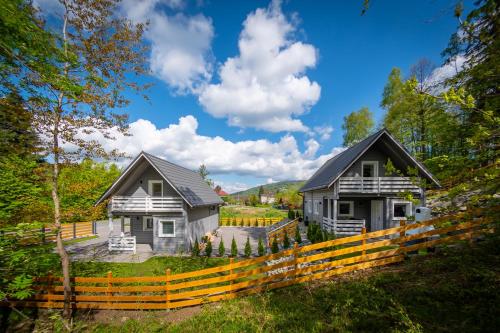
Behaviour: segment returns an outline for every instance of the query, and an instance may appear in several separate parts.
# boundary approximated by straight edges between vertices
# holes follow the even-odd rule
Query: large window
[[[396,200],[398,201],[393,201],[393,219],[396,220],[406,219],[408,217],[413,215],[412,210],[411,202]]]
[[[320,208],[320,204],[322,203],[318,200],[314,200],[314,214],[319,214]]]
[[[163,181],[161,180],[150,180],[148,186],[149,184],[149,186],[148,190],[150,195],[154,197],[159,197],[163,196]]]
[[[159,237],[175,237],[175,221],[173,220],[168,220],[160,219],[159,222],[159,231],[158,233]]]
[[[149,216],[144,216],[143,219],[143,231],[149,231],[153,230],[153,218]]]
[[[312,202],[311,200],[307,200],[306,199],[305,204],[307,211],[307,213],[310,213],[308,214],[312,213]]]
[[[338,216],[341,217],[353,217],[354,215],[354,202],[352,201],[338,201]]]
[[[376,161],[363,161],[362,164],[362,177],[378,177],[378,162]]]

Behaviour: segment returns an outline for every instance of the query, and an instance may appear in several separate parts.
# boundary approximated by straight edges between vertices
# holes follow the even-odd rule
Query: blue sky
[[[452,13],[455,1],[424,0],[416,1],[371,1],[369,11],[361,17],[362,0],[355,1],[219,1],[149,0],[140,3],[128,0],[122,5],[121,15],[126,15],[134,22],[150,20],[150,31],[144,36],[153,49],[150,58],[152,76],[144,79],[156,83],[148,93],[150,101],[131,95],[132,102],[127,110],[130,116],[133,139],[122,138],[108,146],[121,149],[133,154],[145,150],[192,169],[202,163],[206,164],[214,180],[230,192],[263,183],[288,179],[306,178],[334,154],[339,152],[342,141],[342,120],[345,115],[367,105],[379,123],[385,114],[379,105],[384,85],[392,68],[399,67],[405,72],[422,57],[428,58],[437,66],[443,65],[440,55],[458,24]],[[38,0],[40,7],[47,6],[50,0]]]

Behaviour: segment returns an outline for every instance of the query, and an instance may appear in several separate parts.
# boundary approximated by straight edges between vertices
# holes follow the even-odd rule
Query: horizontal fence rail
[[[219,221],[221,226],[235,226],[258,227],[264,227],[272,225],[279,222],[283,220],[283,218],[276,217],[272,218],[257,217],[251,218],[253,217],[243,217],[245,218],[237,217],[234,218],[230,217],[221,217]]]
[[[362,234],[299,247],[295,244],[294,248],[261,257],[239,261],[230,260],[229,264],[195,271],[173,274],[168,269],[162,276],[136,277],[114,277],[111,271],[104,277],[72,277],[72,287],[71,307],[78,309],[172,309],[225,300],[304,282],[330,277],[358,270],[401,262],[407,252],[469,239],[487,232],[492,232],[495,226],[493,219],[481,215],[475,216],[456,215],[435,219],[416,224],[406,224],[404,220],[399,227],[365,233],[364,228]],[[62,308],[64,303],[62,278],[49,276],[36,279],[34,283],[35,294],[28,300],[12,300],[0,304],[32,307],[53,308]]]
[[[339,180],[339,193],[390,193],[409,192],[420,193],[421,189],[413,183],[411,179],[407,177],[341,177]]]
[[[15,232],[11,230],[0,230],[0,237],[19,237],[24,245],[48,242],[52,242],[56,240],[56,228],[53,226],[43,226],[45,227],[26,230],[23,230],[22,233]],[[67,223],[61,224],[61,235],[63,240],[67,240],[72,239],[88,237],[95,235],[96,233],[94,222],[74,222],[72,223]]]
[[[270,247],[275,238],[278,243],[283,243],[286,234],[291,238],[295,238],[295,233],[298,226],[298,218],[293,220],[273,225],[268,228],[267,233],[268,246]]]

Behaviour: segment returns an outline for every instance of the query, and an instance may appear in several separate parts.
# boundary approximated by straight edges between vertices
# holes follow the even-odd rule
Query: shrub
[[[297,224],[295,235],[295,242],[300,243],[298,244],[302,243],[302,237],[301,239],[300,229],[298,225]]]
[[[212,244],[210,240],[211,239],[207,239],[205,250],[206,256],[209,257],[211,256],[212,252]]]
[[[259,238],[258,245],[258,254],[259,256],[263,256],[264,255],[266,251],[263,243],[262,238]]]
[[[323,232],[319,226],[318,225],[315,232],[314,241],[315,239],[315,243],[323,242]]]
[[[222,238],[221,236],[221,240],[219,244],[218,251],[220,257],[221,255],[221,257],[225,255],[225,246]]]
[[[283,241],[283,245],[284,249],[288,249],[290,246],[290,240],[287,232],[285,232],[284,240]]]
[[[236,257],[238,255],[238,251],[236,242],[234,237],[233,235],[231,246],[231,255],[232,257]]]
[[[255,227],[258,227],[259,226],[259,222],[257,218],[255,221]]]
[[[198,237],[196,237],[193,247],[192,251],[192,255],[195,256],[199,256],[200,252],[200,249],[199,244],[197,238]]]
[[[272,244],[271,249],[272,253],[278,253],[279,251],[279,247],[277,237],[275,234]]]
[[[249,238],[247,235],[247,239],[244,249],[244,254],[246,258],[249,258],[251,256],[251,252],[252,252],[250,243]]]
[[[307,227],[307,231],[306,235],[308,240],[312,242],[312,224],[309,224]]]
[[[288,213],[288,218],[291,220],[293,220],[295,217],[294,211],[289,208]]]

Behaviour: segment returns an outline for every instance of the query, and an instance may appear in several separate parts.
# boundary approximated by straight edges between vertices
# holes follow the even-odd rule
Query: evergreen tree
[[[278,253],[279,251],[279,247],[277,237],[275,234],[271,247],[272,254],[273,253]]]
[[[265,248],[262,238],[259,238],[258,245],[258,254],[259,256],[263,256],[264,255],[266,251],[265,252]]]
[[[298,244],[302,243],[302,237],[301,239],[300,229],[298,225],[297,224],[295,235],[295,242],[300,243]]]
[[[290,246],[290,239],[287,232],[285,232],[285,234],[283,244],[284,249],[288,249]]]
[[[206,242],[205,251],[206,256],[209,257],[211,256],[213,250],[211,240],[208,238]]]
[[[195,256],[199,256],[200,254],[200,249],[199,244],[197,238],[195,238],[195,240],[192,250],[192,255]]]
[[[222,238],[221,236],[221,238],[218,249],[219,256],[222,257],[225,255],[225,247],[224,242]]]
[[[247,238],[247,239],[244,249],[244,253],[246,258],[249,258],[251,255],[252,250],[251,247],[248,235]]]
[[[238,250],[236,242],[234,237],[233,235],[231,246],[231,255],[232,257],[236,257],[238,254]]]

